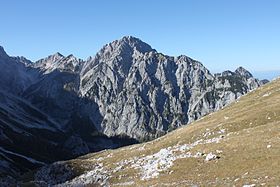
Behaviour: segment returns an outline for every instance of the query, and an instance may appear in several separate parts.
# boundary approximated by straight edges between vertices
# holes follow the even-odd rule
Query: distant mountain
[[[0,101],[2,116],[0,116],[0,138],[7,140],[0,143],[0,154],[7,167],[0,169],[1,173],[17,173],[10,172],[9,168],[17,168],[13,171],[26,171],[37,166],[30,165],[30,159],[42,164],[58,160],[71,158],[83,154],[109,148],[113,148],[138,142],[150,140],[161,136],[183,125],[198,119],[205,115],[222,108],[241,96],[265,83],[253,77],[248,71],[241,67],[234,72],[228,71],[213,75],[201,63],[183,55],[176,57],[168,56],[158,52],[149,45],[134,37],[127,36],[106,45],[94,56],[85,61],[77,58],[72,55],[66,56],[59,53],[54,54],[33,63],[23,57],[9,57],[1,46],[0,51],[0,86],[3,99]],[[46,149],[42,150],[38,145],[43,144],[53,153],[51,158]],[[13,140],[19,137],[25,141],[19,142]],[[18,160],[20,156],[21,161],[19,166]]]

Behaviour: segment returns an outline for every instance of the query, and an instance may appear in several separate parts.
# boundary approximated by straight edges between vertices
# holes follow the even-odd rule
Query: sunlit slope
[[[235,185],[239,186],[246,185],[263,185],[267,186],[280,184],[280,80],[276,80],[248,94],[229,106],[204,118],[189,125],[176,130],[156,140],[146,143],[131,146],[115,150],[110,150],[88,155],[71,161],[57,163],[49,167],[44,168],[35,175],[35,179],[49,183],[62,183],[71,185],[76,184],[122,186],[149,186],[153,185],[158,186],[168,185],[173,186],[183,186],[194,185],[203,186],[216,185],[220,186],[229,185]],[[56,179],[51,175],[55,170],[57,174]],[[57,172],[64,168],[63,172]]]

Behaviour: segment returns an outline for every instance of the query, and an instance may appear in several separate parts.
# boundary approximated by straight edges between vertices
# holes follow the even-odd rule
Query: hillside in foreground
[[[217,112],[211,114],[187,126],[178,129],[160,138],[150,142],[126,147],[114,150],[107,150],[97,153],[91,154],[69,161],[55,163],[49,166],[44,167],[34,174],[34,178],[25,178],[26,181],[31,180],[35,180],[37,184],[61,184],[57,186],[78,185],[125,186],[190,186],[194,185],[203,186],[218,186],[233,185],[242,186],[246,185],[253,186],[270,186],[279,184],[280,156],[280,79],[278,79],[242,97],[234,103],[227,107]],[[29,181],[24,184],[32,184]]]

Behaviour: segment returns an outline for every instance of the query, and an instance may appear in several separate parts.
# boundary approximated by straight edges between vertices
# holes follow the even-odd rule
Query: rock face
[[[27,60],[22,57],[9,57],[6,53],[2,47],[0,47],[0,74],[1,72],[0,79],[0,90],[13,93],[15,94],[19,94],[35,81],[36,73],[33,69],[28,67],[27,62],[28,64],[28,60]]]
[[[1,94],[0,138],[5,139],[6,143],[1,142],[0,152],[5,152],[7,162],[12,158],[6,151],[11,151],[37,160],[41,163],[68,158],[94,151],[122,146],[140,141],[146,141],[160,136],[182,125],[187,124],[209,113],[220,109],[241,96],[265,83],[254,78],[248,71],[241,67],[234,72],[228,71],[213,75],[201,63],[186,56],[171,57],[160,53],[153,49],[147,44],[136,38],[129,36],[106,45],[94,56],[85,61],[76,58],[72,55],[67,56],[57,53],[33,63],[23,57],[9,57],[1,46],[0,51],[0,82]],[[43,142],[59,155],[47,160],[48,154],[44,149],[39,151],[31,146],[29,151],[34,153],[22,152],[13,141],[15,135],[27,140],[19,145],[24,146],[30,145],[37,146]],[[23,159],[27,163],[31,160]]]
[[[213,75],[199,62],[192,59],[186,56],[173,57],[167,56],[157,52],[148,45],[133,37],[124,37],[105,46],[99,51],[95,57],[91,58],[86,62],[81,72],[79,93],[83,97],[88,98],[96,103],[99,107],[101,124],[95,123],[98,129],[110,136],[124,134],[142,141],[152,139],[161,135],[184,124],[191,122],[230,103],[247,92],[260,86],[261,82],[256,79],[246,70],[240,67],[234,72],[227,71],[221,74]]]

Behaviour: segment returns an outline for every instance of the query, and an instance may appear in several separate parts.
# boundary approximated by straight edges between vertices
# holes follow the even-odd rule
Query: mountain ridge
[[[140,75],[140,79],[149,79],[146,85],[154,84],[156,86],[163,86],[167,80],[173,79],[172,85],[168,89],[173,89],[174,94],[178,95],[180,90],[177,83],[179,81],[183,84],[189,85],[188,89],[193,86],[201,92],[200,88],[203,85],[193,85],[192,81],[188,83],[184,80],[178,78],[179,74],[173,76],[172,74],[176,71],[186,71],[184,77],[192,72],[189,71],[194,71],[193,67],[198,68],[200,72],[208,78],[202,78],[202,79],[207,79],[211,82],[215,81],[219,84],[224,84],[224,80],[220,83],[218,79],[227,76],[235,76],[239,75],[245,79],[239,81],[240,83],[252,79],[248,86],[247,90],[237,94],[241,95],[263,83],[257,82],[247,70],[241,67],[237,68],[235,72],[227,71],[218,76],[214,75],[199,62],[190,58],[190,57],[183,55],[176,57],[167,56],[157,52],[149,45],[137,38],[130,36],[126,36],[122,38],[105,45],[91,60],[85,61],[78,59],[72,55],[64,56],[58,52],[45,58],[41,59],[30,65],[33,68],[37,68],[47,74],[57,70],[65,72],[75,73],[68,76],[72,76],[71,80],[65,80],[66,85],[63,85],[63,89],[72,90],[75,95],[80,95],[83,97],[89,97],[100,105],[104,105],[104,101],[99,101],[101,95],[97,96],[92,95],[92,86],[96,87],[99,83],[98,83],[90,77],[101,77],[99,79],[107,78],[110,85],[103,85],[107,89],[111,89],[111,91],[115,96],[110,100],[114,100],[117,95],[120,94],[124,87],[131,87],[130,82],[124,81],[130,76],[136,76],[133,79]],[[101,115],[105,115],[106,108],[101,107]],[[198,118],[196,113],[193,117],[189,117],[191,121]],[[153,68],[157,68],[156,72],[149,72]],[[153,65],[148,65],[150,61],[155,61]],[[104,127],[104,124],[95,128],[99,129]],[[156,77],[150,80],[149,74]],[[146,73],[146,69],[141,69],[143,67],[148,68]],[[186,89],[184,94],[186,95],[188,91]],[[222,85],[217,85],[214,87],[218,87]],[[240,96],[234,96],[235,99]],[[171,67],[171,71],[167,69]],[[49,82],[53,82],[50,78]],[[179,65],[182,70],[179,70]],[[99,73],[104,72],[103,75]],[[190,76],[196,76],[196,74]],[[144,95],[139,97],[145,97]],[[96,74],[95,76],[91,75]]]
[[[192,122],[231,103],[241,96],[264,84],[250,75],[247,70],[240,67],[238,73],[229,71],[214,75],[200,62],[184,55],[173,57],[159,53],[149,45],[139,39],[130,36],[122,38],[105,45],[95,56],[85,61],[77,58],[72,55],[65,56],[59,53],[54,54],[30,64],[27,59],[19,57],[0,56],[0,88],[9,94],[22,99],[18,100],[12,97],[10,103],[14,103],[7,113],[18,113],[17,108],[22,108],[22,113],[16,116],[8,115],[8,122],[1,122],[1,117],[6,120],[7,116],[0,116],[0,127],[3,131],[0,136],[7,137],[9,141],[19,134],[16,129],[29,132],[20,136],[27,141],[22,142],[22,146],[26,146],[34,140],[34,147],[38,146],[36,141],[37,133],[43,136],[51,132],[46,128],[43,133],[40,128],[26,129],[25,124],[12,123],[18,116],[21,120],[27,118],[26,114],[29,110],[25,103],[39,110],[36,115],[30,114],[29,119],[39,124],[48,124],[50,119],[55,124],[59,124],[60,136],[54,136],[52,141],[45,141],[46,146],[50,146],[52,150],[59,150],[64,152],[51,160],[41,158],[28,153],[24,156],[47,163],[58,160],[65,155],[67,159],[84,154],[110,148],[115,148],[134,143],[148,141],[159,137],[181,126]],[[16,153],[19,151],[18,145],[0,143],[3,149]],[[15,168],[11,161],[10,156],[3,152],[4,158],[11,167]],[[47,157],[45,150],[32,150],[43,157]],[[34,134],[32,141],[28,138],[28,133]],[[9,106],[6,102],[0,100],[5,108]],[[22,172],[24,167],[18,167],[16,171]],[[3,173],[9,173],[9,169],[5,168]],[[37,115],[46,117],[38,119]],[[23,166],[30,162],[22,162]],[[8,125],[10,130],[4,128]]]

